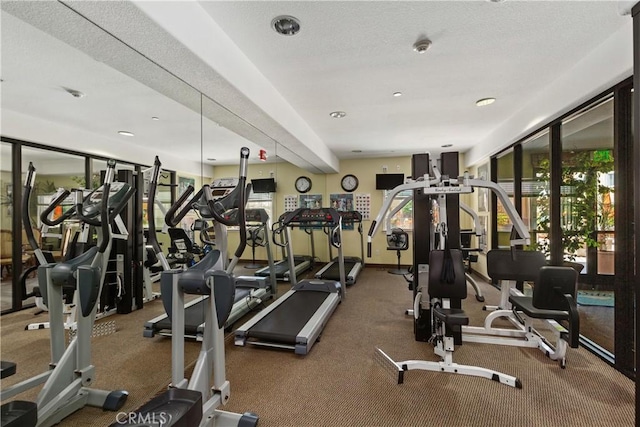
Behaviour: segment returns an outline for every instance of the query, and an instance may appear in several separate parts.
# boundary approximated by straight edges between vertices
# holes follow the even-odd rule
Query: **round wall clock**
[[[352,192],[356,190],[359,184],[358,178],[355,175],[351,174],[347,174],[342,178],[341,183],[341,185],[343,190],[348,192]]]
[[[312,186],[312,183],[310,178],[305,176],[301,176],[296,179],[295,183],[295,187],[298,192],[303,193],[309,192]]]

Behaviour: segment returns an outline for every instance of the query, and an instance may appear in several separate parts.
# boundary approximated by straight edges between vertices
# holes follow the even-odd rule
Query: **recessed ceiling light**
[[[297,34],[300,30],[300,24],[296,17],[288,16],[278,16],[272,20],[271,25],[274,30],[278,33],[282,35],[291,36]]]
[[[159,121],[160,120],[159,117],[153,116],[155,117],[150,118],[155,121]]]
[[[128,136],[130,137],[134,136],[134,133],[133,133],[129,131],[120,131],[117,133],[124,136]]]
[[[393,95],[394,97],[398,97],[402,96],[402,92],[394,92]]]
[[[444,144],[440,146],[443,148],[448,148],[453,146],[453,144]]]
[[[333,111],[335,112],[331,112],[330,115],[333,118],[342,118],[346,116],[346,112],[342,111]]]
[[[478,107],[485,106],[489,105],[495,102],[497,100],[494,98],[484,98],[479,100],[475,102]]]

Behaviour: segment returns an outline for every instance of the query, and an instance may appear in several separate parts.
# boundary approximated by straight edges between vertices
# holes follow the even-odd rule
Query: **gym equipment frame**
[[[47,427],[58,423],[72,413],[88,405],[114,411],[120,410],[129,395],[123,390],[107,391],[90,388],[95,378],[95,368],[91,363],[91,336],[108,262],[108,256],[112,243],[112,234],[111,224],[133,196],[135,189],[124,183],[113,182],[116,161],[109,160],[103,185],[84,198],[82,190],[75,190],[75,213],[83,221],[97,227],[98,246],[80,256],[93,258],[90,265],[79,265],[74,276],[71,266],[62,263],[41,265],[38,270],[39,283],[47,283],[43,297],[49,309],[51,339],[52,369],[1,391],[0,401],[45,382],[33,407],[22,413],[16,411],[5,415],[18,425],[22,425],[22,417],[32,418],[32,411],[37,410],[37,426]],[[79,305],[76,334],[62,354],[60,344],[64,342],[63,297],[62,282],[75,280]],[[71,194],[66,190],[41,215],[46,217]],[[2,405],[4,409],[10,407],[9,402]],[[11,421],[3,417],[3,424]]]

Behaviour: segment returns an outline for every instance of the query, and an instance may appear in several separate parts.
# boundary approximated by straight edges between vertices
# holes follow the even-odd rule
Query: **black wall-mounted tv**
[[[251,179],[252,184],[252,188],[254,193],[270,193],[276,191],[276,183],[274,178],[266,178],[262,179]]]
[[[404,174],[400,173],[400,174],[395,173],[393,174],[376,174],[376,190],[389,190],[394,188],[404,183]]]

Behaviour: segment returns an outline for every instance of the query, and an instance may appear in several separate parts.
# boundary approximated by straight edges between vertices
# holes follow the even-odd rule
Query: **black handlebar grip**
[[[161,170],[161,163],[158,156],[155,156],[154,163],[154,167],[149,184],[147,203],[147,212],[149,228],[147,244],[150,245],[155,253],[160,253],[161,249],[156,237],[155,210],[155,202],[156,192],[160,170]]]
[[[372,257],[372,244],[373,243],[369,242],[367,244],[367,257],[370,258]]]
[[[49,220],[48,217],[55,209],[57,207],[70,195],[69,191],[65,189],[41,214],[40,217],[41,222],[42,222],[48,226],[53,227],[58,225],[66,219],[64,215],[60,217],[55,220]]]
[[[34,251],[39,248],[37,241],[33,232],[29,215],[29,205],[32,188],[36,170],[31,161],[28,167],[28,172],[23,189],[22,202],[22,215],[23,225],[29,244]]]
[[[191,208],[191,206],[188,206],[182,209],[178,215],[175,215],[176,212],[189,197],[193,192],[195,188],[190,184],[176,202],[170,208],[165,216],[165,223],[170,227],[175,227]],[[201,189],[196,195],[195,200],[198,200],[199,196],[202,192]]]
[[[371,224],[368,232],[368,236],[372,236],[377,223],[376,220],[373,220]]]
[[[103,253],[105,252],[110,242],[110,221],[108,209],[108,200],[110,192],[110,183],[104,183],[103,186],[103,191],[101,203],[101,212],[100,225],[102,229],[102,240],[98,250],[98,252]],[[78,215],[82,217],[82,205],[75,207],[78,211]]]

